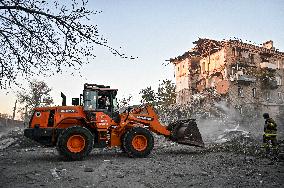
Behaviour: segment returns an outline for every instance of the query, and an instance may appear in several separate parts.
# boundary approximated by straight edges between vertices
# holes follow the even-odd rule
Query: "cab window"
[[[84,110],[96,110],[97,104],[97,91],[90,91],[86,90],[84,93]]]

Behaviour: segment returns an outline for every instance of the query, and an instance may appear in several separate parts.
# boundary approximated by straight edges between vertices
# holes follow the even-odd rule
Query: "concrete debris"
[[[54,153],[56,151],[53,149],[47,149],[46,148],[45,153]]]
[[[116,177],[119,178],[124,178],[126,176],[124,174],[120,172],[121,173],[117,173]]]
[[[12,147],[16,149],[23,149],[28,148],[28,151],[31,147],[33,148],[39,146],[39,147],[41,146],[37,143],[23,136],[23,134],[24,128],[16,127],[12,128],[14,129],[2,130],[0,128],[1,133],[0,142],[0,150],[3,150],[9,147]]]
[[[242,130],[238,130],[239,126],[235,127],[237,128],[231,129],[225,129],[224,133],[218,136],[217,140],[214,142],[219,143],[224,143],[230,141],[235,138],[239,137],[240,136],[246,137],[250,137],[249,132]]]
[[[57,172],[57,170],[55,167],[54,169],[50,169],[50,171],[52,175],[55,180],[59,180],[60,178]]]
[[[84,172],[93,172],[94,170],[95,169],[91,168],[88,167],[84,169]]]
[[[35,149],[33,148],[29,148],[22,150],[26,152],[32,151],[35,151]]]
[[[0,150],[2,150],[12,145],[16,140],[16,139],[11,138],[7,138],[0,141]]]
[[[65,174],[67,170],[66,169],[62,169],[52,168],[54,169],[50,169],[51,174],[54,179],[54,180],[58,180],[61,179],[61,175],[62,177],[64,173]]]
[[[260,143],[249,131],[244,131],[241,125],[237,128],[237,124],[231,124],[223,127],[212,141],[207,144],[205,149],[198,149],[169,142],[164,138],[154,135],[156,143],[154,150],[149,157],[141,159],[135,159],[129,158],[122,154],[118,155],[111,149],[106,150],[98,155],[84,161],[65,162],[54,156],[45,152],[52,151],[44,147],[31,147],[19,149],[14,149],[13,145],[0,152],[0,170],[4,175],[0,177],[0,182],[3,187],[38,187],[42,186],[51,187],[111,187],[188,187],[191,185],[195,187],[245,187],[259,185],[281,187],[284,181],[277,177],[283,176],[282,164],[276,161],[272,163],[269,158],[263,158],[259,149]],[[226,142],[218,143],[212,142],[217,140],[220,135],[219,139],[226,138]],[[30,153],[24,150],[35,149],[32,159]],[[214,132],[214,128],[210,131]]]

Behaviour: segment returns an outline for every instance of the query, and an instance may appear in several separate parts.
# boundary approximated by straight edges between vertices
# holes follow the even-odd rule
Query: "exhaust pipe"
[[[61,91],[62,102],[62,106],[66,106],[66,97]]]

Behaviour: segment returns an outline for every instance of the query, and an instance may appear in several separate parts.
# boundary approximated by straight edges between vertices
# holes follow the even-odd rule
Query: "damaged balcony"
[[[276,89],[280,86],[279,85],[277,81],[276,78],[272,77],[266,77],[268,78],[263,79],[261,83],[261,87],[264,89]]]
[[[272,63],[266,62],[262,62],[261,64],[260,62],[260,67],[263,68],[271,69],[276,70],[277,69],[277,65]]]
[[[231,81],[235,81],[240,84],[248,84],[256,82],[256,77],[249,75],[243,74],[243,72],[239,71],[232,76],[230,78]]]
[[[244,84],[248,84],[256,82],[256,77],[251,75],[250,71],[251,72],[253,72],[253,71],[256,67],[256,66],[246,63],[237,62],[237,63],[232,66],[232,73],[230,79],[232,81],[236,81],[237,83]]]
[[[255,66],[253,55],[248,55],[248,57],[238,57],[236,61],[236,62],[235,66],[237,64],[241,67],[256,67],[256,64]]]
[[[240,74],[236,73],[235,76],[235,81],[237,81],[239,83],[252,83],[256,82],[256,77],[255,77],[248,75],[244,74]]]
[[[261,70],[259,78],[261,82],[261,87],[264,89],[277,89],[282,83],[281,84],[282,79],[281,75],[278,75],[276,71],[276,69],[266,68]],[[273,65],[275,64],[269,63]]]

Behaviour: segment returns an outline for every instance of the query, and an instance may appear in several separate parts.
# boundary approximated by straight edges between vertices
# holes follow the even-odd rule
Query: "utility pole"
[[[27,108],[28,106],[26,104],[25,108],[25,112],[24,121],[25,126],[28,121],[28,115]]]
[[[13,110],[13,115],[12,120],[15,120],[15,116],[16,108],[17,101],[16,99],[15,104]]]

